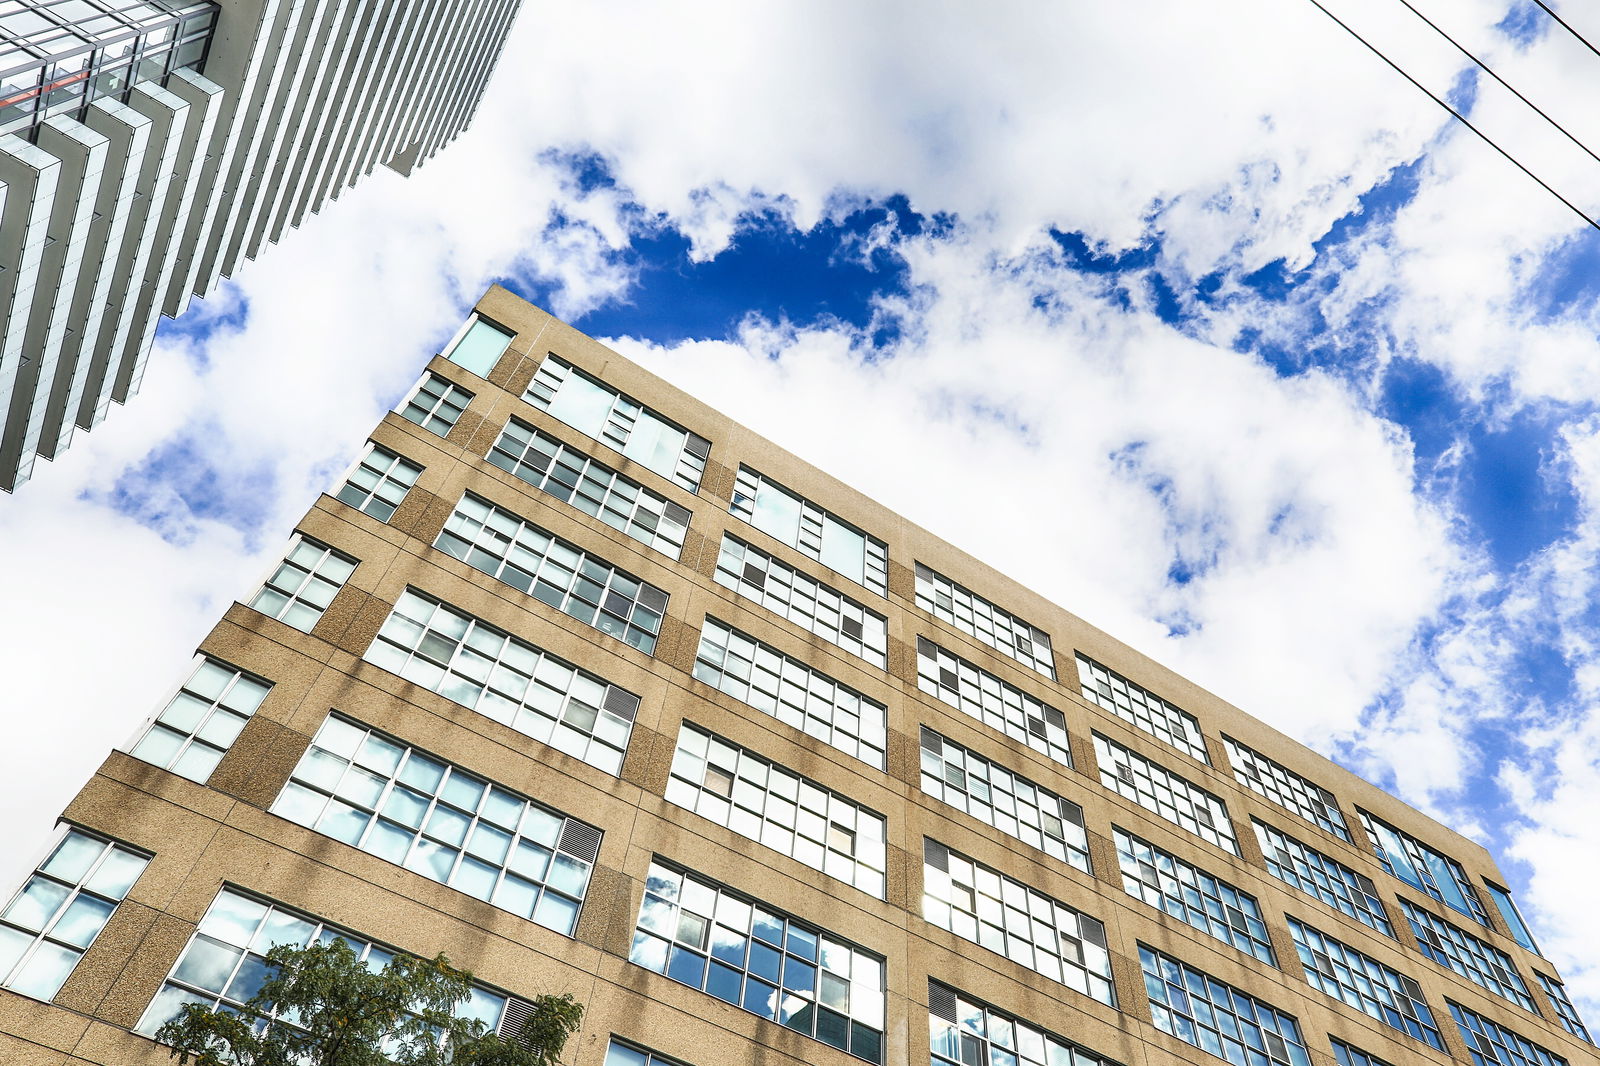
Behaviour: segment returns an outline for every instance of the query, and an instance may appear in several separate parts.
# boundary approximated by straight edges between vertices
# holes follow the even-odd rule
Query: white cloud
[[[1458,130],[1309,5],[1247,0],[1221,7],[1153,0],[1133,19],[1125,7],[990,5],[981,23],[956,3],[652,6],[611,2],[528,9],[472,132],[406,182],[380,171],[192,312],[220,322],[198,368],[171,339],[153,356],[144,394],[0,506],[0,584],[14,608],[0,616],[0,645],[17,743],[0,750],[0,798],[16,867],[99,757],[173,688],[198,640],[230,599],[247,595],[301,514],[491,277],[525,271],[550,282],[554,312],[569,317],[628,291],[633,271],[623,251],[638,226],[676,225],[704,259],[736,240],[742,214],[774,210],[803,228],[872,198],[903,192],[918,210],[959,214],[955,236],[904,245],[917,290],[899,302],[908,338],[890,358],[866,366],[850,330],[753,322],[736,338],[660,350],[623,337],[616,345],[792,449],[1265,719],[1319,744],[1366,744],[1373,774],[1395,773],[1408,798],[1472,819],[1458,792],[1483,766],[1467,740],[1476,723],[1504,713],[1508,664],[1551,596],[1575,620],[1596,600],[1581,536],[1506,597],[1446,505],[1414,491],[1409,443],[1374,415],[1373,374],[1392,348],[1439,364],[1476,397],[1511,379],[1520,401],[1595,397],[1592,312],[1530,322],[1522,293],[1576,223]],[[1567,648],[1584,681],[1583,706],[1549,709],[1531,750],[1558,753],[1553,781],[1501,770],[1521,817],[1514,853],[1537,869],[1530,901],[1573,966],[1597,930],[1579,890],[1600,841],[1568,815],[1599,784],[1589,716],[1600,673],[1591,643],[1574,635]],[[1248,300],[1236,275],[1277,259],[1305,266],[1314,241],[1393,167],[1420,159],[1421,194],[1396,220],[1347,250],[1338,286],[1315,302],[1335,337],[1369,326],[1380,338],[1365,378],[1313,372],[1287,379],[1229,345],[1243,327],[1262,324],[1303,345],[1305,309]],[[1186,337],[1155,320],[1138,290],[1124,314],[1097,280],[1060,269],[1043,234],[1050,227],[1082,232],[1102,251],[1162,236],[1160,267],[1179,282],[1224,268],[1235,303]],[[1600,142],[1592,66],[1554,34],[1519,51],[1487,34],[1503,4],[1435,2],[1427,7]],[[222,496],[265,495],[248,536],[204,513],[201,499],[146,477],[171,543],[101,504],[146,454],[185,441],[213,467]],[[1462,62],[1386,0],[1346,0],[1334,8],[1443,89]],[[1584,161],[1542,139],[1517,142],[1572,188],[1595,188]],[[619,183],[581,191],[553,150],[600,154]],[[1572,433],[1570,479],[1593,485],[1592,433]],[[1485,95],[1485,123],[1521,136],[1517,115]],[[1179,555],[1196,571],[1181,587],[1166,578]],[[1600,972],[1580,970],[1582,990],[1600,1000]],[[895,462],[914,441],[919,463]]]
[[[860,336],[843,327],[797,330],[751,325],[740,343],[693,343],[665,350],[621,337],[610,342],[684,388],[1025,583],[1294,734],[1323,740],[1352,732],[1420,622],[1441,606],[1455,561],[1445,517],[1413,495],[1409,446],[1336,381],[1318,374],[1282,381],[1251,356],[1196,342],[1147,315],[1116,315],[1085,281],[1042,254],[992,265],[976,251],[977,240],[922,240],[907,252],[921,300],[912,344],[871,366],[861,367]],[[1032,303],[1038,291],[1056,292],[1068,310],[1048,315]],[[1166,579],[1177,555],[1197,574],[1181,587]],[[1180,618],[1192,633],[1168,637]]]

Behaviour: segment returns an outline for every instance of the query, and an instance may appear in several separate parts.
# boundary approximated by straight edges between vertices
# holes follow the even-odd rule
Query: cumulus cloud
[[[681,233],[700,262],[736,247],[755,216],[805,229],[895,194],[950,223],[915,238],[884,229],[840,253],[889,252],[905,261],[905,285],[875,305],[898,339],[876,348],[874,327],[753,317],[725,335],[663,347],[637,337],[612,339],[624,353],[1273,724],[1321,746],[1489,840],[1510,841],[1561,962],[1578,966],[1594,920],[1576,889],[1600,840],[1567,812],[1600,784],[1593,712],[1600,671],[1594,646],[1593,509],[1564,541],[1509,575],[1496,572],[1456,507],[1461,444],[1421,471],[1409,436],[1382,412],[1386,365],[1397,354],[1441,368],[1470,415],[1489,424],[1530,403],[1585,404],[1597,394],[1593,303],[1551,298],[1584,263],[1579,225],[1308,4],[1247,0],[1221,7],[1152,0],[1132,19],[1124,8],[991,4],[980,24],[958,3],[744,5],[727,2],[663,8],[609,0],[525,11],[473,130],[407,181],[380,171],[215,292],[159,343],[141,395],[0,507],[6,611],[0,630],[17,743],[0,750],[0,796],[17,868],[95,762],[171,692],[200,637],[232,598],[248,596],[316,492],[324,490],[492,277],[526,278],[568,319],[636,293],[640,238]],[[1595,189],[1592,162],[1539,131],[1422,24],[1388,0],[1327,4],[1439,93],[1473,103],[1475,116],[1566,189]],[[1593,67],[1564,35],[1503,30],[1504,2],[1417,4],[1596,144]],[[1562,701],[1515,700],[1518,654],[1554,641],[1578,682]],[[1575,492],[1600,474],[1595,427],[1575,417],[1550,475]],[[1499,755],[1479,731],[1523,732],[1500,771],[1509,837],[1468,788]],[[1100,274],[1076,270],[1050,232],[1077,234],[1093,254],[1135,250],[1147,265]],[[1249,278],[1280,269],[1293,293],[1269,297]],[[1579,970],[1573,987],[1600,1001],[1600,970]],[[1149,287],[1157,274],[1174,290],[1175,316]],[[1514,760],[1545,760],[1555,771],[1535,777]]]
[[[1455,561],[1445,517],[1414,493],[1409,446],[1387,424],[1363,411],[1343,383],[1318,373],[1285,382],[1252,356],[1191,339],[1148,313],[1119,313],[1106,295],[1043,248],[1013,260],[987,260],[964,233],[902,244],[918,299],[911,339],[866,363],[868,333],[837,325],[800,330],[751,321],[735,342],[693,342],[668,349],[621,337],[609,342],[681,386],[1048,596],[1181,669],[1269,722],[1312,740],[1350,733],[1416,626],[1442,604]],[[905,441],[918,441],[918,462],[905,462]],[[1038,306],[1039,292],[1055,294],[1057,310]]]

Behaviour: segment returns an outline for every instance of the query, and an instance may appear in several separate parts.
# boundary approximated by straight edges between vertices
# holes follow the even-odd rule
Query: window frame
[[[817,781],[686,718],[680,724],[664,799],[757,843],[879,899],[887,899],[887,820],[882,814]],[[848,834],[848,852],[835,847],[835,827]],[[720,791],[711,782],[714,769],[727,776],[727,791]]]
[[[422,376],[411,390],[394,409],[394,413],[406,421],[443,439],[447,438],[476,395],[450,379],[430,370],[425,370]],[[445,388],[431,407],[423,408],[416,402],[424,389],[434,382],[441,383]],[[447,420],[438,414],[441,407],[447,405],[457,393],[466,398],[456,411],[455,417]],[[424,420],[412,417],[410,410],[414,405],[424,411]],[[443,433],[428,422],[435,419],[446,424]]]
[[[409,742],[335,710],[327,715],[268,810],[286,821],[521,918],[569,940],[576,936],[605,830]],[[487,894],[479,895],[455,877],[470,862],[494,869]],[[332,727],[363,734],[348,755],[324,741]],[[564,929],[539,916],[552,893],[559,901],[549,910],[560,913],[561,901],[571,904],[570,919]],[[574,889],[556,883],[557,858],[567,856],[566,871],[581,866],[581,883]],[[394,838],[407,837],[397,856],[388,855],[374,843],[374,831],[381,827]],[[330,831],[352,811],[360,817],[353,840]],[[457,778],[466,778],[465,790],[479,786],[469,809],[461,799],[448,796]],[[429,856],[449,852],[448,869],[441,876]],[[537,889],[529,895],[521,885],[513,885],[501,903],[501,889],[513,878]],[[510,907],[512,892],[528,895],[527,910]],[[542,862],[539,873],[513,862]],[[390,754],[382,749],[393,749],[393,769],[382,768]],[[320,761],[328,770],[318,770],[318,751],[330,757]],[[526,842],[534,860],[521,859]],[[508,807],[521,803],[513,818]],[[485,813],[493,806],[500,808],[494,816]],[[548,840],[529,832],[533,826]],[[421,771],[410,770],[420,759]],[[353,786],[341,792],[348,778]],[[540,830],[540,821],[554,828]],[[498,847],[500,858],[489,858]]]
[[[480,374],[463,364],[455,361],[452,356],[457,347],[471,331],[474,326],[480,322],[505,335],[507,339],[506,343],[491,365],[486,368],[491,373],[508,351],[518,335],[516,331],[483,314],[475,309],[437,355],[466,372],[487,380],[488,373]]]
[[[28,940],[9,965],[0,970],[0,986],[23,997],[51,1003],[67,982],[147,870],[154,853],[69,821],[60,822],[40,857],[0,908],[0,931],[15,943],[18,936]],[[47,947],[54,950],[58,960],[75,953],[70,965],[57,978],[47,996],[38,995],[42,988],[29,989],[13,984]],[[68,937],[54,935],[80,900],[83,896],[109,905],[97,928],[80,944]],[[26,918],[13,916],[37,880],[66,890],[37,929],[28,929]],[[70,883],[62,874],[46,869],[63,854],[68,841],[75,837],[98,844],[102,849]],[[110,856],[118,851],[141,864],[118,897],[89,884],[104,869]]]
[[[883,598],[888,597],[888,547],[886,542],[742,461],[737,471],[728,513],[754,529]],[[762,490],[772,491],[794,501],[797,506],[795,534],[792,539],[756,521]],[[859,574],[840,569],[826,560],[830,524],[849,534],[860,537],[862,544],[862,565]]]
[[[326,612],[333,600],[349,581],[360,564],[360,560],[297,529],[292,535],[284,554],[261,581],[257,590],[245,605],[266,617],[279,621],[303,633],[310,634]],[[286,566],[304,567],[302,563],[292,561],[293,554],[302,544],[323,552],[322,556],[313,567],[307,570],[292,594],[272,584]],[[314,601],[302,599],[302,594],[313,579],[320,579],[325,583],[334,585],[333,590],[328,596],[328,603],[316,608]],[[321,574],[320,569],[331,561],[349,565],[349,571],[336,583]],[[303,605],[316,613],[310,624],[303,627],[285,618],[293,609]],[[272,613],[257,604],[269,592],[282,596],[285,601]]]
[[[119,750],[136,759],[202,785],[207,781],[238,736],[271,694],[275,682],[203,652],[198,652],[191,658],[191,668],[170,696],[145,721]],[[160,719],[186,694],[195,699],[206,699],[202,693],[188,689],[208,663],[235,674],[188,733]],[[233,693],[242,679],[263,687],[262,694],[248,713],[230,706],[224,709],[243,719],[233,737],[224,746],[199,735],[211,722],[225,698]],[[158,763],[144,755],[137,754],[137,750],[158,727],[182,737],[177,748],[165,764]],[[197,741],[219,752],[204,778],[196,778],[174,767]]]
[[[362,513],[383,524],[388,524],[427,469],[424,466],[398,452],[369,438],[366,443],[366,447],[353,463],[346,469],[328,495],[351,509]],[[377,490],[391,479],[391,473],[402,464],[414,468],[416,472],[391,507],[386,499],[379,502],[391,508],[382,518],[366,508],[377,496]],[[372,489],[364,490],[354,482],[354,477],[366,464],[368,459],[378,452],[386,453],[391,458],[383,473],[378,475],[379,481]],[[344,499],[343,493],[349,487],[366,494],[360,505]],[[393,479],[396,485],[400,483],[399,479]]]

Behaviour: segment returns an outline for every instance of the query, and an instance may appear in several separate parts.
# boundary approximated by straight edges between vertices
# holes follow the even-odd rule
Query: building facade
[[[29,478],[37,457],[51,458],[139,389],[160,316],[176,316],[217,282],[381,163],[406,174],[467,127],[508,34],[519,0],[9,0],[0,6],[0,488],[9,491]]]
[[[1484,850],[935,538],[498,287],[300,524],[274,572],[223,616],[156,715],[84,786],[32,876],[0,914],[0,1061],[20,1066],[164,1064],[167,1052],[146,1036],[185,1002],[240,1003],[255,985],[266,947],[338,931],[364,952],[446,953],[483,983],[470,1008],[489,1024],[514,1032],[519,998],[570,991],[586,1013],[564,1059],[576,1066],[904,1063],[956,1066],[1333,1066],[1556,1066],[1600,1061],[1580,1018]]]

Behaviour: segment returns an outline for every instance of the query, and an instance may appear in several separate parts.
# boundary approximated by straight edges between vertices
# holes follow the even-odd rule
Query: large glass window
[[[1523,919],[1509,891],[1485,880],[1484,885],[1490,898],[1506,923],[1517,943],[1531,951],[1539,953],[1538,947],[1529,928]]]
[[[368,661],[613,775],[619,772],[636,717],[640,698],[442,602],[407,588],[365,655]]]
[[[358,564],[356,560],[297,532],[288,552],[273,574],[251,600],[249,606],[272,618],[278,619],[303,632],[309,633]]]
[[[1237,780],[1251,790],[1307,821],[1350,843],[1351,838],[1337,800],[1332,793],[1284,766],[1225,735],[1223,740]]]
[[[919,562],[915,566],[916,603],[924,610],[1022,663],[1051,680],[1056,678],[1049,634],[1026,622]]]
[[[523,398],[532,405],[676,483],[691,492],[697,493],[711,446],[705,438],[692,434],[627,396],[555,356],[546,355]]]
[[[271,684],[208,657],[202,658],[186,682],[130,749],[130,755],[197,782],[204,783],[265,697]]]
[[[135,1030],[150,1036],[165,1023],[177,1017],[185,1005],[241,1010],[267,974],[265,956],[272,947],[282,945],[301,947],[342,939],[371,970],[381,969],[396,955],[394,951],[307,914],[261,900],[226,886],[211,904],[161,988],[142,1016]],[[479,985],[474,986],[469,997],[457,1005],[457,1015],[482,1022],[489,1031],[514,1036],[532,1005]]]
[[[1111,1066],[1115,1064],[1071,1041],[972,999],[954,989],[929,979],[929,1011],[931,1066]]]
[[[0,985],[30,997],[48,1001],[54,997],[147,865],[149,856],[76,828],[68,828],[42,864],[37,868],[0,913]]]
[[[1102,785],[1206,841],[1237,855],[1240,851],[1222,799],[1096,732],[1093,736]]]
[[[1400,905],[1421,951],[1425,956],[1494,993],[1536,1013],[1532,997],[1510,957],[1504,952],[1402,899]]]
[[[1567,1066],[1567,1060],[1492,1020],[1454,1002],[1446,1001],[1457,1024],[1461,1036],[1468,1049],[1473,1066]]]
[[[1312,1066],[1296,1018],[1173,957],[1141,944],[1139,950],[1145,985],[1157,1029],[1233,1064],[1288,1066]]]
[[[690,511],[513,417],[487,455],[489,462],[675,560],[680,556],[691,518]]]
[[[1210,764],[1198,720],[1190,714],[1079,652],[1076,656],[1081,692],[1084,698],[1148,734],[1201,762]]]
[[[514,337],[512,333],[474,315],[463,332],[459,334],[454,343],[445,354],[445,358],[482,378],[488,378],[492,370]]]
[[[924,838],[923,916],[927,921],[1104,1004],[1117,1006],[1103,923],[1023,883],[952,850],[931,838]]]
[[[1489,925],[1488,917],[1462,867],[1456,861],[1364,811],[1359,811],[1362,822],[1374,844],[1375,852],[1385,871],[1484,925]]]
[[[1568,1032],[1590,1044],[1594,1042],[1570,998],[1561,982],[1536,970],[1535,972],[1540,984],[1555,1008],[1559,1023]]]
[[[574,929],[600,843],[602,830],[537,803],[350,720],[329,715],[272,807],[272,812],[570,937]]]
[[[884,817],[815,782],[686,721],[681,726],[665,798],[742,835],[879,898],[884,898],[886,861]]]
[[[817,582],[775,558],[724,533],[715,576],[716,581],[795,624],[882,669],[887,663],[887,619],[851,598]]]
[[[868,535],[747,466],[740,466],[729,512],[778,540],[882,596],[887,596],[887,547],[884,542]]]
[[[428,373],[398,410],[402,417],[442,437],[446,437],[472,399],[473,394],[436,374]]]
[[[1277,878],[1387,936],[1395,935],[1371,878],[1257,820],[1252,821],[1269,871]]]
[[[1388,1025],[1441,1051],[1446,1049],[1419,985],[1414,980],[1371,957],[1290,917],[1288,923],[1308,984]]]
[[[885,765],[887,707],[766,644],[708,617],[704,623],[693,676],[797,729],[881,770]]]
[[[345,484],[337,492],[335,498],[383,522],[388,522],[421,473],[422,467],[377,444],[369,442],[368,450]]]
[[[1008,835],[1082,871],[1092,872],[1082,809],[1078,805],[990,761],[925,726],[920,733],[922,791],[973,816]]]
[[[1118,827],[1113,827],[1113,837],[1117,848],[1124,889],[1130,895],[1270,965],[1277,965],[1264,919],[1255,896]]]
[[[918,685],[920,690],[960,710],[970,717],[1070,767],[1072,762],[1064,714],[1030,694],[920,636],[917,641],[918,657]]]
[[[710,880],[656,861],[651,864],[630,954],[630,961],[873,1063],[882,1063],[885,1020],[884,964],[882,958]]]
[[[666,592],[623,572],[611,564],[468,492],[463,496],[435,543],[436,548],[649,655],[654,651],[668,599]]]

